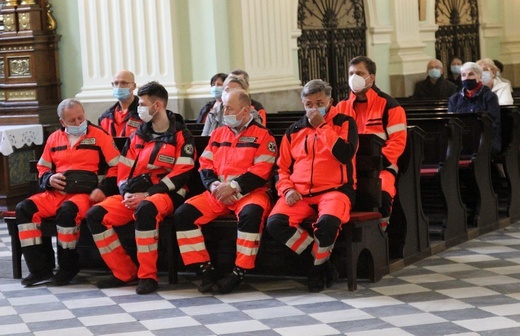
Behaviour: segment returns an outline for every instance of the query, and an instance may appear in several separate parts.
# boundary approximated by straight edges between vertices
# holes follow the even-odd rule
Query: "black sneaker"
[[[21,284],[25,286],[30,286],[50,279],[54,276],[53,272],[49,270],[50,271],[31,272],[26,278],[22,279]]]
[[[106,279],[99,280],[96,284],[98,288],[102,289],[109,288],[116,288],[126,286],[133,285],[136,283],[136,279],[132,279],[132,280],[126,282],[115,277],[115,276],[111,275],[111,277]]]
[[[213,291],[221,294],[225,294],[229,293],[234,289],[241,283],[243,279],[245,274],[245,270],[235,266],[231,274],[217,282],[213,287]]]
[[[323,264],[323,269],[325,273],[325,284],[327,288],[329,288],[338,280],[339,276],[339,272],[332,262],[329,260]]]
[[[308,280],[308,286],[309,292],[316,293],[322,291],[325,287],[325,282],[322,270],[323,270],[322,265],[313,265],[309,273]]]
[[[212,288],[216,281],[216,271],[214,267],[208,262],[209,263],[204,263],[200,265],[201,277],[202,281],[198,288],[199,293],[204,293],[209,292]]]
[[[136,288],[136,293],[139,294],[148,294],[156,291],[158,287],[158,283],[156,280],[149,278],[143,278],[145,279],[140,279]]]
[[[72,280],[79,272],[79,270],[73,271],[67,271],[60,269],[59,269],[52,279],[52,285],[57,286],[63,286],[69,284]]]

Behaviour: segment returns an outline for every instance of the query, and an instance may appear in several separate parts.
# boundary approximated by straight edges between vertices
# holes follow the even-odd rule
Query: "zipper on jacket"
[[[312,196],[313,179],[314,171],[315,152],[317,137],[316,132],[314,135],[314,138],[312,150],[312,155],[311,170],[311,174],[309,190],[309,196]]]

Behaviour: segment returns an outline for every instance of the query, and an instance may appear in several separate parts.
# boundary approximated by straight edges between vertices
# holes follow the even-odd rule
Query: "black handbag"
[[[144,192],[148,190],[153,184],[150,173],[146,173],[133,177],[132,177],[139,157],[141,152],[141,150],[136,157],[130,171],[129,176],[126,187],[126,190],[131,193]]]
[[[79,170],[68,170],[63,173],[65,180],[66,184],[64,190],[64,192],[72,194],[79,194],[77,193],[89,194],[96,188],[98,187],[98,178],[97,174],[89,171]]]
[[[153,184],[150,174],[143,174],[136,176],[129,179],[127,183],[127,189],[130,193],[143,192],[147,191]]]

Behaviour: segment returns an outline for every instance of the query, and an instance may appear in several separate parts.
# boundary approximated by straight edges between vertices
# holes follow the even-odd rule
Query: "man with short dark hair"
[[[166,109],[168,101],[168,93],[162,85],[156,82],[150,82],[138,89],[139,103],[138,113],[143,122],[139,128],[130,138],[122,152],[118,168],[118,183],[120,194],[108,198],[90,209],[87,214],[87,223],[102,257],[114,274],[109,278],[101,280],[96,284],[100,288],[119,287],[132,284],[135,280],[139,279],[136,289],[136,294],[146,294],[154,292],[158,287],[157,268],[159,224],[166,216],[183,203],[186,192],[186,184],[194,167],[195,148],[192,136],[184,123],[177,119],[174,113]],[[138,266],[134,263],[121,244],[113,227],[127,224],[135,219],[136,237]]]
[[[393,97],[381,91],[375,86],[376,70],[376,63],[366,56],[357,56],[349,62],[349,84],[351,92],[349,98],[337,103],[336,109],[354,118],[357,125],[359,134],[374,134],[386,141],[382,149],[384,167],[380,174],[382,185],[382,207],[378,210],[382,213],[381,228],[385,231],[390,217],[394,197],[396,193],[395,183],[398,170],[397,160],[406,148],[407,132],[406,115],[404,110]]]

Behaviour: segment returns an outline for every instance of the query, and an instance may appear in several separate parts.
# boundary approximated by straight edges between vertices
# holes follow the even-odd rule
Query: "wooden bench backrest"
[[[379,177],[379,173],[382,168],[382,160],[381,151],[384,141],[375,135],[360,135],[358,154],[356,158],[356,165],[358,177],[356,202],[355,211],[372,211],[380,206],[381,202],[381,183]],[[189,189],[188,196],[189,197],[199,194],[205,191],[198,170],[200,166],[197,159],[195,170],[187,184]],[[194,136],[195,144],[197,151],[197,157],[200,157],[207,145],[209,137],[205,136]],[[283,135],[276,135],[275,138],[278,145],[279,145]],[[274,180],[272,184],[274,187]]]

